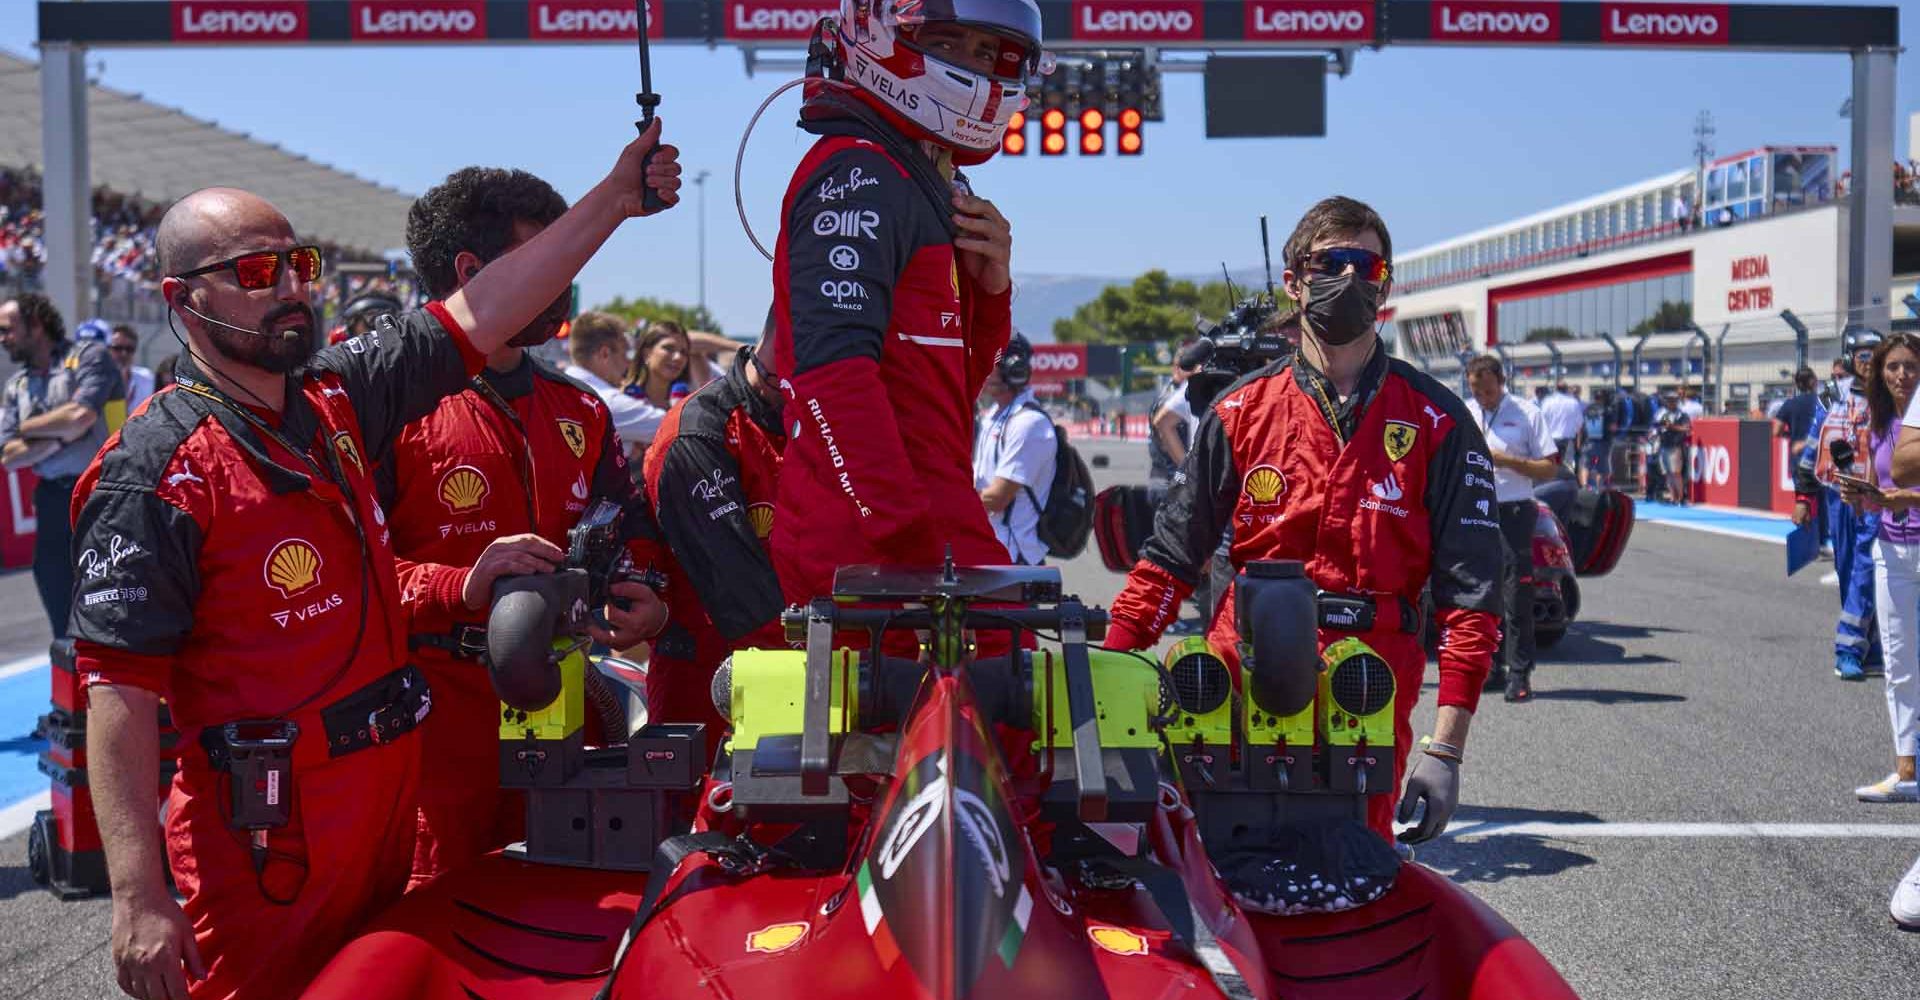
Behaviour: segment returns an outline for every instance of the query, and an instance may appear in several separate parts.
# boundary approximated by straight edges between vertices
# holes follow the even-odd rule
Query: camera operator
[[[657,126],[627,146],[607,176],[563,217],[443,301],[400,315],[377,333],[314,353],[320,250],[299,242],[285,216],[259,196],[226,187],[199,191],[172,205],[158,228],[162,296],[187,333],[175,389],[154,396],[83,473],[76,491],[75,543],[81,580],[72,618],[79,674],[87,680],[90,778],[113,895],[112,954],[122,991],[141,1000],[278,997],[296,994],[341,945],[404,890],[412,854],[420,744],[405,737],[431,709],[424,677],[406,665],[406,633],[385,521],[364,456],[384,451],[406,423],[428,413],[567,288],[581,267],[625,219],[643,214],[643,185],[676,203],[680,169],[669,146],[645,168]],[[182,737],[163,833],[155,820],[159,702],[164,696]],[[176,903],[165,878],[164,857],[186,902]]]
[[[1495,470],[1495,489],[1500,527],[1510,556],[1502,580],[1504,620],[1500,660],[1489,674],[1489,686],[1503,686],[1507,702],[1524,702],[1532,699],[1530,679],[1535,659],[1535,635],[1533,615],[1532,540],[1538,514],[1533,491],[1535,482],[1552,480],[1558,472],[1560,448],[1539,408],[1507,392],[1503,364],[1497,356],[1482,354],[1466,365],[1470,395],[1466,407],[1486,440]]]
[[[1230,559],[1236,568],[1258,559],[1301,559],[1321,592],[1322,607],[1356,612],[1343,626],[1322,617],[1321,645],[1357,633],[1393,667],[1396,677],[1396,782],[1404,770],[1426,658],[1419,639],[1421,590],[1430,585],[1442,628],[1438,717],[1433,740],[1414,767],[1398,812],[1404,823],[1424,800],[1424,817],[1404,839],[1421,842],[1442,832],[1458,800],[1458,771],[1471,719],[1497,640],[1502,551],[1499,526],[1493,518],[1493,468],[1478,428],[1453,392],[1385,352],[1376,329],[1379,305],[1389,291],[1391,242],[1385,224],[1369,206],[1338,196],[1316,204],[1303,217],[1284,247],[1286,291],[1302,306],[1303,334],[1297,354],[1260,367],[1207,403],[1192,451],[1121,594],[1113,601],[1107,646],[1143,650],[1158,640],[1229,524],[1234,530]],[[1222,601],[1209,638],[1218,653],[1237,663],[1234,600]],[[1388,796],[1370,799],[1369,826],[1389,838],[1395,809]]]
[[[499,703],[484,663],[486,626],[494,581],[504,575],[553,572],[564,559],[567,533],[593,499],[611,499],[628,509],[623,533],[643,540],[635,562],[644,568],[652,559],[653,520],[632,478],[608,409],[592,391],[536,358],[528,349],[548,342],[567,318],[572,292],[568,288],[502,346],[489,353],[482,371],[429,415],[405,427],[387,455],[375,454],[376,483],[390,522],[410,649],[434,692],[435,712],[422,726],[420,818],[411,884],[415,886],[523,837],[524,796],[501,789],[498,770]],[[467,167],[453,173],[413,203],[407,222],[408,249],[428,296],[443,300],[475,280],[487,267],[555,222],[567,209],[565,201],[546,181],[524,171]],[[659,633],[668,611],[642,583],[618,582],[612,592],[632,605],[605,609],[612,632],[594,629],[594,638],[614,649],[628,648]]]

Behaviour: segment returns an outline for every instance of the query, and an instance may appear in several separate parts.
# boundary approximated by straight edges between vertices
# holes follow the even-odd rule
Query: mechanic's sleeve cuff
[[[468,570],[464,568],[437,564],[417,564],[413,583],[412,600],[406,610],[411,620],[424,616],[443,616],[447,618],[469,618],[475,613],[464,601],[463,592]]]
[[[1487,612],[1443,607],[1437,611],[1441,634],[1441,646],[1438,657],[1439,677],[1437,705],[1459,707],[1471,712],[1476,710],[1499,643],[1499,619]]]
[[[459,350],[468,378],[478,375],[485,365],[486,357],[472,343],[469,335],[454,318],[443,302],[433,301],[426,304],[425,309],[442,326]]]
[[[84,689],[97,685],[133,687],[166,697],[176,657],[171,654],[141,654],[85,641],[77,641],[75,645],[77,674]]]

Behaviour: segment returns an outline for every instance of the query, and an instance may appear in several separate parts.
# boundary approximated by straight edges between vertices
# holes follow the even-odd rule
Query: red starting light
[[[1144,120],[1143,114],[1137,108],[1123,108],[1117,117],[1118,132],[1117,137],[1117,154],[1125,156],[1137,156],[1143,152],[1143,136],[1141,130]]]
[[[1066,116],[1062,110],[1056,108],[1047,110],[1044,114],[1042,120],[1043,128],[1050,130],[1059,130],[1065,128]]]
[[[1065,153],[1066,139],[1064,135],[1058,132],[1049,132],[1043,138],[1042,151],[1043,155],[1057,156]]]
[[[1025,112],[1016,111],[1010,118],[1003,139],[1002,148],[1004,154],[1017,156],[1026,154],[1027,142],[1024,132],[1027,122]]]
[[[1080,138],[1080,151],[1082,155],[1100,155],[1104,150],[1104,135],[1099,131],[1084,132]]]
[[[1064,131],[1068,119],[1062,109],[1050,108],[1045,111],[1041,118],[1041,155],[1046,156],[1063,156],[1067,148],[1067,141]]]
[[[1099,108],[1087,108],[1081,112],[1079,120],[1082,130],[1097,131],[1103,128],[1105,121],[1104,113]]]

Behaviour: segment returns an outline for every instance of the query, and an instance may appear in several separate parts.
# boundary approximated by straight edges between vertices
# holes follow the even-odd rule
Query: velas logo
[[[724,29],[725,37],[736,40],[780,40],[805,41],[809,39],[817,22],[823,17],[835,14],[839,5],[831,0],[731,0],[726,6]]]
[[[490,491],[490,485],[484,475],[472,465],[461,465],[449,470],[441,479],[438,489],[439,498],[451,513],[459,514],[475,510],[483,503]]]
[[[1603,42],[1650,45],[1723,45],[1728,43],[1729,6],[1721,4],[1666,3],[1601,3],[1601,37]]]
[[[560,41],[631,40],[636,38],[639,15],[635,4],[626,0],[534,0],[528,7],[529,20],[528,38],[538,41]],[[648,38],[664,38],[660,0],[647,0]]]
[[[1245,33],[1248,40],[1304,42],[1350,42],[1371,41],[1374,37],[1374,4],[1363,0],[1318,2],[1259,2],[1245,4],[1246,16]]]
[[[1506,42],[1527,43],[1558,40],[1560,36],[1560,4],[1547,2],[1498,2],[1494,0],[1439,0],[1431,5],[1431,37],[1438,41]]]
[[[304,41],[308,35],[308,4],[303,0],[176,0],[172,6],[172,40],[184,42],[271,42]]]
[[[1078,40],[1113,41],[1118,40],[1154,41],[1199,40],[1204,36],[1203,5],[1199,0],[1078,0],[1073,6],[1073,39]]]
[[[291,598],[318,585],[320,581],[321,558],[316,548],[305,539],[289,538],[280,542],[270,550],[263,565],[263,574],[266,582],[285,598]]]
[[[357,0],[350,5],[351,34],[354,41],[438,41],[483,39],[485,35],[485,0]]]

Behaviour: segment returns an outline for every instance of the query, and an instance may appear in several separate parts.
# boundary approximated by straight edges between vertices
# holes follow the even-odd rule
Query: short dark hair
[[[124,323],[114,324],[111,328],[111,335],[124,335],[138,343],[139,339],[139,334],[129,325]]]
[[[1483,374],[1492,373],[1501,384],[1505,385],[1506,379],[1504,367],[1499,357],[1492,354],[1481,354],[1471,359],[1466,366],[1466,374],[1470,378]]]
[[[1330,235],[1371,230],[1379,237],[1384,257],[1392,261],[1392,243],[1387,227],[1380,215],[1365,203],[1343,196],[1333,196],[1316,203],[1303,215],[1283,248],[1285,267],[1293,268],[1307,256],[1315,242]]]
[[[566,201],[548,182],[523,170],[469,166],[455,172],[415,201],[408,212],[406,239],[414,268],[432,298],[443,298],[459,287],[453,260],[464,249],[488,263],[503,254],[512,242],[514,223],[526,220],[544,226],[559,218],[567,209]]]
[[[568,336],[569,354],[576,363],[583,362],[608,344],[622,349],[627,332],[623,320],[606,313],[589,311],[581,314],[573,319]]]
[[[31,292],[22,292],[10,299],[20,310],[23,322],[30,326],[38,326],[55,344],[67,341],[67,333],[63,318],[50,299],[43,295]]]
[[[1797,389],[1803,392],[1812,391],[1815,387],[1817,381],[1815,372],[1809,367],[1802,366],[1794,374],[1794,382]]]

